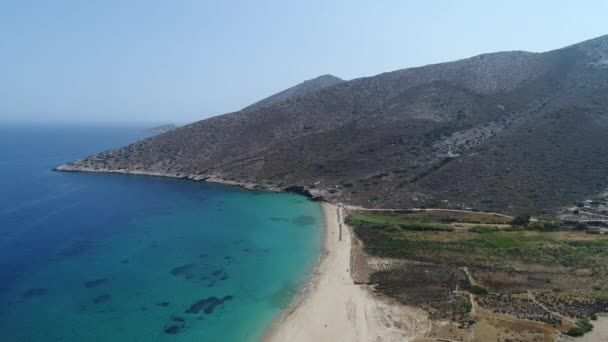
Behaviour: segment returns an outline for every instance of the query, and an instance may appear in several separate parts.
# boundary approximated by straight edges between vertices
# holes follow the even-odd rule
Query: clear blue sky
[[[110,0],[100,1],[0,0],[0,121],[4,121],[187,122],[239,109],[259,99],[307,79],[328,73],[350,79],[408,67],[458,59],[482,53],[503,50],[547,51],[608,33],[608,1],[562,1],[486,1],[406,1],[309,0],[305,1],[204,1]]]

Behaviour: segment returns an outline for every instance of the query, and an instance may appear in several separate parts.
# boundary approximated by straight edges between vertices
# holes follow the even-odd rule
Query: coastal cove
[[[185,182],[178,179],[121,175],[51,172],[52,168],[64,162],[147,137],[137,128],[21,127],[17,134],[2,134],[3,145],[22,148],[3,152],[3,196],[0,215],[2,258],[0,295],[3,339],[38,341],[59,340],[190,341],[194,339],[257,341],[271,320],[289,307],[299,290],[308,279],[321,251],[323,222],[320,204],[297,194],[253,191],[200,182]]]
[[[428,332],[430,323],[425,312],[414,307],[406,306],[375,293],[369,285],[357,284],[354,280],[357,266],[352,258],[365,258],[362,249],[355,246],[360,244],[349,226],[343,221],[351,209],[356,207],[337,205],[322,201],[324,192],[299,186],[283,188],[265,184],[247,183],[223,179],[217,176],[189,175],[126,169],[92,169],[68,164],[59,166],[53,170],[79,174],[117,174],[121,176],[146,176],[160,179],[165,178],[177,181],[187,180],[197,184],[207,184],[233,187],[247,193],[269,194],[308,197],[307,202],[318,204],[322,209],[322,250],[319,250],[314,268],[302,269],[300,282],[284,300],[280,311],[275,313],[271,323],[266,325],[262,335],[255,335],[262,341],[333,341],[338,340],[361,341],[377,340],[392,341],[408,341],[421,336]],[[214,300],[222,304],[225,298],[232,300],[230,296]]]

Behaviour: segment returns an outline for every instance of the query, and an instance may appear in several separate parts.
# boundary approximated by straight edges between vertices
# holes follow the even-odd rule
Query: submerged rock
[[[280,222],[285,222],[289,221],[289,219],[280,217],[271,217],[270,219],[271,221]]]
[[[97,287],[104,284],[108,282],[110,280],[107,278],[99,278],[101,279],[98,279],[87,281],[83,285],[87,288],[92,288]]]
[[[298,216],[292,219],[292,223],[296,224],[297,225],[303,225],[301,226],[308,225],[313,225],[316,221],[316,220],[313,216],[301,215],[302,216]]]
[[[102,303],[107,301],[111,299],[112,297],[112,296],[108,294],[103,294],[105,295],[101,295],[94,298],[93,301],[96,304]]]
[[[179,331],[180,327],[176,325],[172,325],[164,329],[165,333],[170,334],[177,334]]]
[[[42,296],[48,294],[48,290],[44,288],[33,288],[35,289],[30,289],[23,294],[23,298],[28,299],[29,299],[36,296]]]
[[[93,244],[89,241],[75,241],[77,242],[73,242],[71,246],[64,250],[58,253],[58,256],[65,257],[73,257],[80,256],[86,253],[93,248]]]
[[[187,274],[189,270],[191,270],[194,265],[195,264],[187,264],[185,265],[180,266],[173,268],[170,272],[171,274],[176,276],[179,275],[183,274]]]
[[[200,300],[197,302],[191,305],[189,309],[184,312],[192,314],[198,314],[201,310],[206,314],[210,314],[214,311],[217,306],[221,305],[225,302],[233,299],[233,296],[227,295],[222,298],[214,297],[209,297],[205,299]]]
[[[172,316],[171,320],[166,326],[165,324],[164,332],[167,334],[171,334],[173,335],[179,333],[181,329],[185,328],[186,327],[184,318],[177,316]]]

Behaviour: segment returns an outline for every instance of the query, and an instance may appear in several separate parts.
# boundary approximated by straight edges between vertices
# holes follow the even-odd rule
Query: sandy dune
[[[330,204],[323,204],[326,229],[325,234],[325,252],[309,285],[292,308],[274,322],[262,340],[267,341],[407,341],[427,331],[430,325],[424,313],[420,310],[390,303],[386,300],[375,298],[365,285],[355,285],[350,272],[352,237],[350,229],[343,223],[342,209]]]

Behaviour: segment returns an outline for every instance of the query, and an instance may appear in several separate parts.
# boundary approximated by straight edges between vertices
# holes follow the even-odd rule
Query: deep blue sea
[[[271,320],[287,307],[312,270],[321,249],[322,227],[321,209],[319,204],[297,195],[245,191],[227,187],[167,178],[105,174],[67,173],[50,171],[53,167],[87,155],[123,145],[150,136],[137,126],[37,126],[0,124],[0,341],[256,341]]]

